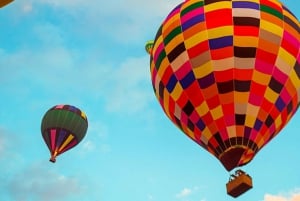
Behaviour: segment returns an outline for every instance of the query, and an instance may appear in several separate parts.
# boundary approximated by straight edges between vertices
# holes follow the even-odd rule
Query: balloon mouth
[[[50,162],[55,163],[56,161],[57,151],[55,151],[51,156],[51,158],[49,160]]]
[[[56,162],[56,158],[55,157],[51,157],[49,160],[50,162],[55,163]]]
[[[228,149],[223,153],[219,156],[219,159],[227,171],[230,171],[237,167],[245,165],[250,162],[253,158],[255,154],[255,153],[253,150],[246,146],[242,146],[240,145],[238,146],[232,147]]]

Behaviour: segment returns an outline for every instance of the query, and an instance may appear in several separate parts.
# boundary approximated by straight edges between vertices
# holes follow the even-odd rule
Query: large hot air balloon
[[[14,0],[0,0],[0,8],[1,8],[12,2]]]
[[[51,155],[50,161],[55,163],[57,156],[70,149],[77,145],[84,137],[86,133],[88,127],[88,123],[87,118],[84,112],[77,108],[73,106],[69,105],[56,105],[47,111],[42,120],[41,127],[42,136],[50,151]]]
[[[152,83],[155,94],[167,117],[190,138],[216,157],[228,171],[251,162],[253,158],[288,122],[298,109],[300,98],[300,58],[299,54],[300,44],[299,21],[280,1],[273,0],[186,0],[171,11],[158,30],[150,54],[150,66]],[[236,194],[229,191],[228,193],[235,197],[245,191],[240,189]],[[240,175],[245,175],[243,171],[238,171],[234,178]]]

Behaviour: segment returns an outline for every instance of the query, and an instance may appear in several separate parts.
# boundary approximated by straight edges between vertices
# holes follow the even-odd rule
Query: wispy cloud
[[[264,201],[300,201],[300,189],[298,189],[300,188],[296,189],[288,193],[281,194],[275,195],[269,194],[265,194],[264,199]]]
[[[6,130],[0,127],[0,160],[1,164],[0,189],[1,198],[5,200],[16,200],[20,201],[35,200],[51,201],[55,200],[60,201],[69,199],[73,200],[75,194],[78,197],[86,193],[87,188],[85,185],[86,183],[81,181],[78,176],[74,175],[70,176],[63,173],[58,173],[56,169],[47,167],[48,163],[40,162],[31,163],[28,159],[32,157],[25,157],[20,155],[25,149],[19,141],[20,140],[17,135]]]
[[[153,96],[153,92],[145,89],[151,89],[150,84],[150,75],[148,69],[145,65],[147,62],[148,57],[143,57],[139,58],[130,58],[125,61],[121,64],[119,68],[116,68],[114,74],[113,72],[108,76],[107,85],[107,98],[107,111],[126,111],[130,113],[134,112],[133,113],[141,111],[146,108],[147,105]]]
[[[92,136],[96,137],[100,140],[106,140],[109,136],[109,129],[105,123],[101,121],[97,120],[89,120],[89,126],[88,130],[89,136]]]
[[[177,195],[176,193],[176,198],[183,198],[189,196],[192,192],[192,190],[188,188],[186,188],[182,189]]]
[[[95,36],[103,35],[119,42],[117,43],[129,44],[136,43],[138,39],[143,39],[146,32],[143,30],[148,30],[151,35],[156,31],[155,26],[159,26],[156,22],[158,18],[162,21],[166,16],[177,4],[182,2],[179,0],[167,2],[158,0],[148,1],[133,0],[121,1],[106,1],[104,4],[102,1],[94,0],[87,1],[81,0],[30,0],[32,1],[19,0],[22,5],[19,9],[26,13],[36,10],[36,14],[42,8],[52,9],[58,13],[56,14],[66,17],[70,17],[77,22],[73,27],[74,33],[79,32]],[[93,28],[93,32],[88,32]]]
[[[83,143],[82,148],[83,149],[88,152],[91,151],[93,151],[95,148],[95,146],[93,142],[89,140],[87,141],[86,141]]]
[[[30,3],[26,3],[22,5],[22,9],[23,13],[30,13],[32,10],[32,4]]]
[[[5,136],[5,132],[1,127],[0,130],[0,156],[4,156],[2,155],[6,154],[6,150],[8,150],[7,140]]]
[[[152,99],[153,95],[148,67],[148,57],[132,58],[128,58],[121,63],[109,64],[103,64],[98,61],[93,62],[88,60],[83,63],[77,60],[72,51],[65,48],[57,46],[56,48],[50,48],[46,49],[42,52],[28,51],[22,51],[11,54],[0,52],[0,66],[9,66],[9,68],[0,67],[0,73],[1,83],[6,86],[1,89],[11,94],[15,93],[24,98],[31,96],[31,90],[33,87],[41,92],[40,99],[44,96],[48,101],[52,97],[59,97],[62,99],[79,99],[83,96],[92,100],[105,101],[105,108],[111,112],[121,112],[132,113],[144,110]],[[15,80],[19,80],[17,85]]]
[[[17,161],[20,162],[21,157],[17,151],[15,151],[14,147],[18,147],[18,148],[22,147],[20,143],[19,138],[13,133],[7,130],[3,127],[2,128],[0,124],[0,163],[3,159],[3,163],[5,160],[5,165],[3,165],[4,169],[5,170],[9,171],[11,167],[15,166],[15,162]]]
[[[79,180],[74,177],[70,176],[65,176],[49,170],[45,168],[41,165],[33,165],[16,174],[13,179],[9,181],[7,185],[11,196],[16,200],[38,200],[51,201],[55,200],[59,201],[74,197],[74,195],[78,196],[85,191],[85,187],[80,184]]]
[[[200,193],[202,188],[198,187],[200,186],[195,186],[193,187],[185,187],[179,192],[175,195],[175,198],[179,200],[185,201],[198,200],[202,201],[206,201],[205,197],[204,199],[203,197]]]
[[[133,56],[119,59],[118,53],[122,52],[122,48],[130,48],[139,47],[142,51],[146,36],[140,33],[151,26],[155,32],[159,25],[151,25],[151,21],[159,16],[163,18],[177,2],[164,2],[156,0],[154,2],[133,0],[116,2],[108,2],[102,3],[96,0],[88,1],[77,0],[73,1],[65,0],[58,1],[48,0],[34,0],[28,1],[20,0],[19,5],[28,12],[33,11],[32,15],[38,15],[34,21],[30,21],[30,25],[22,35],[13,34],[16,45],[8,45],[7,48],[0,49],[0,85],[5,86],[1,90],[6,92],[12,96],[20,96],[23,100],[27,97],[31,99],[35,91],[40,91],[39,97],[48,102],[54,102],[52,97],[57,97],[66,102],[70,100],[80,102],[81,96],[94,101],[104,102],[104,107],[107,111],[112,112],[132,114],[143,111],[147,108],[150,101],[154,99],[150,78],[149,65],[149,57],[146,53],[142,56]],[[120,42],[129,43],[116,49],[116,42],[113,46],[102,33],[107,33],[107,37],[113,37]],[[42,16],[47,12],[53,14],[51,19]],[[115,60],[108,59],[107,55],[114,55]],[[38,12],[33,12],[36,7],[41,7]],[[29,23],[26,19],[22,18],[22,22]],[[44,8],[48,11],[41,12]],[[154,32],[148,35],[154,36]],[[115,23],[113,19],[118,19]]]
[[[34,0],[32,1],[41,4],[48,4],[49,6],[53,6],[62,8],[67,11],[70,11],[75,9],[82,10],[82,9],[90,11],[89,13],[97,12],[99,13],[93,17],[103,17],[109,19],[114,16],[121,20],[120,16],[125,17],[125,18],[129,17],[136,20],[143,19],[151,18],[159,16],[164,16],[174,8],[177,4],[183,2],[180,0],[176,0],[171,2],[167,2],[156,0],[151,1],[141,0],[132,0],[112,2],[107,2],[103,3],[102,1],[92,0],[88,1],[80,0]],[[88,12],[84,13],[87,14]],[[101,13],[98,12],[101,11]]]
[[[107,153],[111,151],[111,147],[107,142],[107,141],[109,137],[108,130],[107,126],[103,123],[99,121],[91,121],[89,124],[89,126],[85,140],[83,140],[82,145],[79,151],[81,155],[85,155],[90,152],[96,152]]]
[[[181,190],[181,191],[174,196],[178,199],[185,199],[192,195],[193,194],[197,193],[198,192],[200,188],[197,186],[195,186],[191,188],[186,187]]]
[[[95,143],[94,141],[88,140],[84,142],[83,143],[81,147],[81,151],[80,149],[79,151],[81,155],[85,155],[90,152],[94,152],[94,151],[96,152],[107,153],[111,152],[111,146],[109,144],[103,143]]]

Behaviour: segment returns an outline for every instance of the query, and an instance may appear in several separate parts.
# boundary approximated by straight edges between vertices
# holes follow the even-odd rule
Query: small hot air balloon
[[[150,55],[150,67],[152,83],[155,94],[163,110],[170,120],[190,138],[218,159],[228,171],[249,163],[260,150],[282,130],[298,109],[300,98],[300,45],[299,20],[278,0],[186,0],[173,9],[163,22],[157,32]],[[229,194],[235,197],[252,187],[251,177],[239,170],[236,175],[232,175],[234,183],[237,177],[242,182],[231,189],[232,185],[231,180],[227,189]],[[246,188],[241,187],[246,183]]]
[[[147,41],[145,45],[145,49],[148,54],[151,54],[153,46],[154,41],[152,40],[148,40],[150,41]]]
[[[56,105],[47,111],[42,120],[41,127],[42,136],[50,151],[51,155],[50,161],[54,163],[56,161],[56,157],[66,151],[74,147],[85,137],[88,126],[88,122],[85,113],[79,109],[73,106],[69,105]]]
[[[12,2],[14,0],[0,0],[0,8],[1,8]]]

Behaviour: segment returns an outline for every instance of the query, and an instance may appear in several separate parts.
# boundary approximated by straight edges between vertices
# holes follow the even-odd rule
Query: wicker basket
[[[240,174],[242,175],[235,176],[235,178],[229,181],[226,185],[227,190],[227,194],[231,195],[233,197],[237,197],[244,193],[245,192],[252,188],[252,178],[247,174]]]

